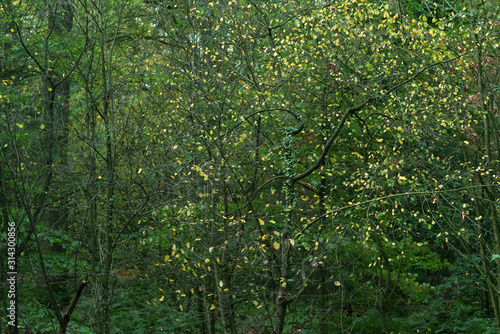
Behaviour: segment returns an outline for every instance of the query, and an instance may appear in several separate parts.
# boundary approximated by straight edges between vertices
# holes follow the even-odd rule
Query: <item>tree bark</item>
[[[83,281],[81,281],[75,293],[71,302],[62,318],[62,323],[60,323],[60,325],[59,334],[65,334],[67,331],[67,327],[70,320],[71,314],[72,314],[81,295],[84,289],[88,282],[88,275],[86,275]]]

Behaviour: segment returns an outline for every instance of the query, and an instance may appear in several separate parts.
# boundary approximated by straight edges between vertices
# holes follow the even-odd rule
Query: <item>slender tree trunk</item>
[[[319,290],[319,305],[320,321],[318,331],[319,334],[326,334],[328,329],[325,313],[327,308],[327,292],[325,284],[326,284],[326,277],[324,268],[321,266],[319,270],[320,274],[320,284],[321,286]],[[325,205],[327,184],[326,176],[322,174],[318,193],[319,199],[319,217],[325,217],[326,211],[326,203]],[[326,115],[327,109],[327,102],[325,97],[325,102],[324,111]],[[326,218],[322,218],[321,225],[325,226],[326,222]],[[322,162],[322,167],[326,167],[326,158]],[[324,140],[322,145],[326,145],[326,140]],[[326,126],[324,131],[327,131]]]
[[[66,74],[69,68],[53,68],[53,64],[63,61],[62,59],[69,58],[68,51],[54,50],[49,48],[49,38],[46,42],[46,59],[51,61],[46,61],[46,71],[44,81],[44,90],[46,102],[46,110],[45,114],[48,115],[48,121],[51,125],[50,131],[52,131],[50,144],[53,148],[54,160],[54,183],[53,200],[54,206],[47,212],[47,216],[50,226],[62,229],[67,227],[69,212],[65,177],[68,173],[69,116],[70,111],[69,107],[71,90],[71,83],[70,79]],[[69,36],[73,28],[73,11],[72,0],[57,0],[48,7],[49,14],[48,19],[49,30],[54,38],[61,40]]]
[[[203,334],[209,334],[208,329],[208,325],[207,320],[208,318],[206,310],[207,310],[206,300],[204,296],[206,291],[203,283],[203,277],[200,281],[200,285],[197,287],[195,287],[195,296],[197,303],[197,311],[199,319],[200,325],[200,333]]]
[[[373,236],[378,249],[379,257],[381,262],[379,265],[379,276],[378,281],[379,299],[377,307],[380,315],[381,329],[381,333],[387,333],[387,309],[388,307],[387,302],[390,297],[392,293],[392,278],[391,280],[392,269],[387,255],[385,251],[379,234],[374,229]],[[383,279],[384,273],[384,268],[387,272],[387,276],[385,280]]]
[[[93,84],[91,79],[88,75],[84,78],[86,86],[86,137],[88,141],[88,153],[87,157],[89,165],[88,166],[89,179],[91,183],[86,192],[86,200],[88,205],[88,209],[87,213],[88,217],[88,229],[89,233],[88,244],[89,250],[91,257],[91,269],[93,273],[97,273],[97,269],[99,261],[98,232],[98,195],[99,191],[97,187],[97,171],[96,154],[95,150],[97,147],[96,120],[96,116],[97,112],[95,104],[90,95],[92,95],[94,91]],[[91,73],[92,68],[90,67],[87,72]]]
[[[493,168],[492,159],[491,157],[492,153],[490,133],[490,129],[489,112],[487,106],[488,101],[485,95],[483,65],[483,54],[482,43],[478,35],[475,33],[476,51],[477,75],[477,80],[481,105],[480,110],[482,114],[483,124],[483,143],[486,156],[486,170]],[[488,204],[491,214],[493,229],[495,254],[500,254],[500,217],[495,203],[497,199],[496,193],[496,189],[493,185],[494,181],[491,172],[486,172],[484,181],[486,193],[489,200]],[[500,295],[497,295],[492,301],[492,305],[495,312],[495,318],[497,326],[500,332],[500,317],[499,313]],[[496,278],[496,283],[497,291],[500,291],[500,258],[496,258],[495,263],[497,271]],[[489,273],[484,274],[489,275]]]

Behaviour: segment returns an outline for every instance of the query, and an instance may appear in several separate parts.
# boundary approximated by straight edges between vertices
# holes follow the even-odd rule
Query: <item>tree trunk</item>
[[[53,155],[54,183],[54,190],[52,194],[54,205],[46,212],[46,217],[50,226],[60,229],[67,228],[69,212],[67,194],[67,183],[64,179],[68,172],[69,115],[69,108],[71,84],[70,78],[66,74],[69,68],[52,68],[52,64],[56,64],[63,59],[71,57],[68,54],[69,50],[51,50],[46,40],[46,57],[50,57],[46,63],[44,82],[45,104],[45,114],[50,138],[48,144]],[[48,26],[57,40],[62,40],[71,33],[73,26],[73,11],[72,0],[57,0],[48,7]]]
[[[65,313],[62,320],[64,320],[60,324],[59,334],[65,334],[67,331],[67,327],[70,320],[70,318],[83,291],[88,282],[88,275],[86,275],[84,279],[79,285],[76,292],[75,293],[72,300]]]

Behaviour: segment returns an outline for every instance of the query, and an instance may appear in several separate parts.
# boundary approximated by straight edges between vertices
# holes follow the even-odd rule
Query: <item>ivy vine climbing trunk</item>
[[[295,180],[297,164],[294,143],[294,137],[301,133],[304,128],[303,122],[293,112],[289,111],[295,118],[298,124],[296,128],[286,128],[283,132],[284,137],[282,143],[282,163],[284,167],[283,173],[286,179],[282,190],[285,198],[283,209],[285,213],[284,223],[279,235],[281,239],[279,244],[275,243],[273,246],[277,253],[276,260],[279,276],[279,285],[275,305],[275,312],[273,326],[273,333],[278,334],[282,333],[284,329],[287,307],[290,303],[302,294],[305,284],[292,294],[288,285],[290,277],[290,261],[292,254],[292,232],[294,228],[294,218],[297,202],[295,188]]]

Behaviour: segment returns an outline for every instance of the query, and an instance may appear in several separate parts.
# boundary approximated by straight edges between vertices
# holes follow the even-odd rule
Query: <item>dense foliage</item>
[[[499,333],[500,324],[500,208],[499,204],[500,122],[498,115],[500,11],[493,1],[376,1],[228,0],[218,1],[104,0],[1,1],[0,178],[1,255],[1,326],[9,333],[421,333]],[[17,328],[7,324],[7,237],[11,221],[16,224]]]

